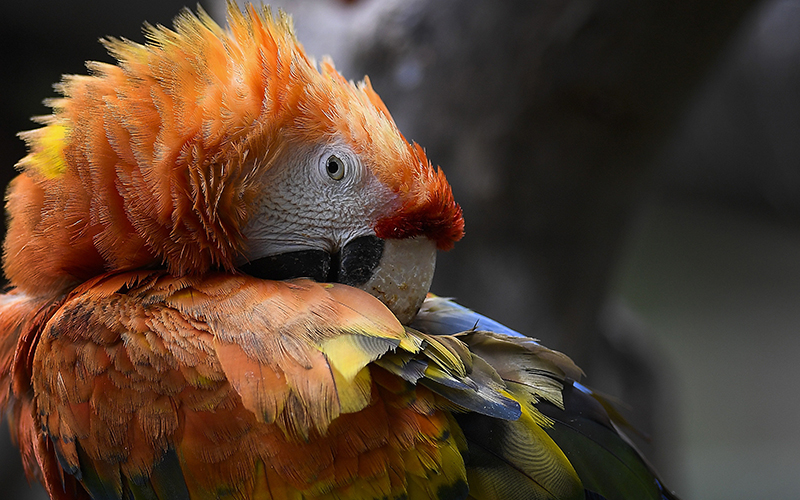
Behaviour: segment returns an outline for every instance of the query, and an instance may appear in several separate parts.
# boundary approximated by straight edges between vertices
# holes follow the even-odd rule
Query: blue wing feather
[[[553,374],[553,380],[560,382],[564,408],[547,401],[540,401],[534,406],[551,420],[551,425],[541,425],[571,462],[583,484],[585,499],[631,499],[676,500],[676,496],[665,488],[653,469],[617,427],[628,425],[612,407],[609,401],[586,386],[563,375]],[[429,335],[454,335],[464,332],[485,331],[517,338],[530,338],[520,333],[448,299],[429,295],[411,326]],[[483,419],[482,425],[467,425],[462,428],[467,442],[474,445],[473,462],[479,458],[480,443],[487,441],[483,435],[490,426],[491,418],[466,415],[457,419],[463,424]],[[502,446],[497,445],[494,456],[498,462],[502,461]],[[494,367],[499,373],[503,373],[502,360],[498,355]]]
[[[412,327],[431,335],[451,335],[471,330],[489,331],[515,337],[526,337],[526,336],[495,321],[446,298],[429,295],[425,301],[419,313],[412,323]]]

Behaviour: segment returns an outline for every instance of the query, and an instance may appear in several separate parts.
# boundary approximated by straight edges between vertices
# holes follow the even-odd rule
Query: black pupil
[[[335,174],[339,172],[341,167],[340,165],[340,161],[338,158],[334,157],[330,157],[327,161],[327,169],[330,174]]]

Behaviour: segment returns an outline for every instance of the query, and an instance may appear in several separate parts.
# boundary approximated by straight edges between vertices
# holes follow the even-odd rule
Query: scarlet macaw
[[[317,70],[295,38],[288,18],[250,7],[244,12],[229,4],[229,30],[223,30],[203,12],[180,14],[173,29],[148,26],[146,46],[112,38],[104,42],[119,64],[90,63],[91,76],[65,76],[42,128],[22,134],[30,150],[8,192],[9,229],[4,248],[4,269],[12,288],[0,298],[0,397],[29,476],[41,481],[53,499],[493,499],[674,498],[616,429],[603,400],[577,382],[581,373],[570,359],[446,299],[428,295],[437,249],[449,249],[463,234],[463,217],[442,171],[432,167],[422,148],[405,140],[367,79],[357,85],[346,81],[326,59]]]

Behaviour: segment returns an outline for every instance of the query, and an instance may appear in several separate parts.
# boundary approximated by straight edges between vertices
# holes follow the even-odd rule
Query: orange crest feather
[[[443,174],[432,167],[421,149],[405,141],[368,80],[358,85],[346,81],[326,59],[318,71],[295,37],[290,19],[283,13],[276,19],[267,7],[260,12],[250,5],[244,12],[229,3],[227,31],[221,28],[205,13],[182,12],[175,21],[173,30],[160,26],[146,26],[147,45],[110,38],[103,42],[119,64],[89,63],[90,76],[66,76],[58,88],[63,97],[49,101],[53,114],[39,120],[45,127],[20,134],[29,146],[29,154],[18,163],[23,172],[11,185],[8,196],[10,223],[4,250],[4,269],[12,284],[35,294],[63,290],[105,271],[164,265],[175,275],[202,273],[214,268],[231,270],[246,244],[242,232],[264,188],[260,178],[277,152],[289,142],[341,137],[369,162],[379,179],[398,193],[404,211],[381,220],[376,229],[383,237],[407,237],[425,233],[445,249],[463,234],[463,219]]]

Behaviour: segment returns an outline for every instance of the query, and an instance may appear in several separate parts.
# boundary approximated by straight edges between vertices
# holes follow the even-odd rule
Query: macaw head
[[[9,190],[8,204],[11,221],[5,247],[5,270],[14,285],[38,293],[51,289],[63,290],[102,272],[161,265],[177,275],[199,274],[218,269],[269,279],[305,277],[357,286],[380,298],[404,323],[414,316],[431,283],[437,249],[449,249],[463,234],[463,217],[442,171],[433,167],[422,148],[405,140],[367,78],[357,85],[344,79],[327,59],[317,67],[304,53],[287,18],[249,7],[244,13],[230,5],[228,30],[222,29],[206,15],[184,12],[175,22],[175,28],[148,27],[148,45],[113,39],[105,41],[118,65],[91,63],[92,76],[67,76],[59,87],[64,97],[52,101],[54,114],[41,120],[46,126],[23,134],[31,152],[19,164],[24,170]]]

